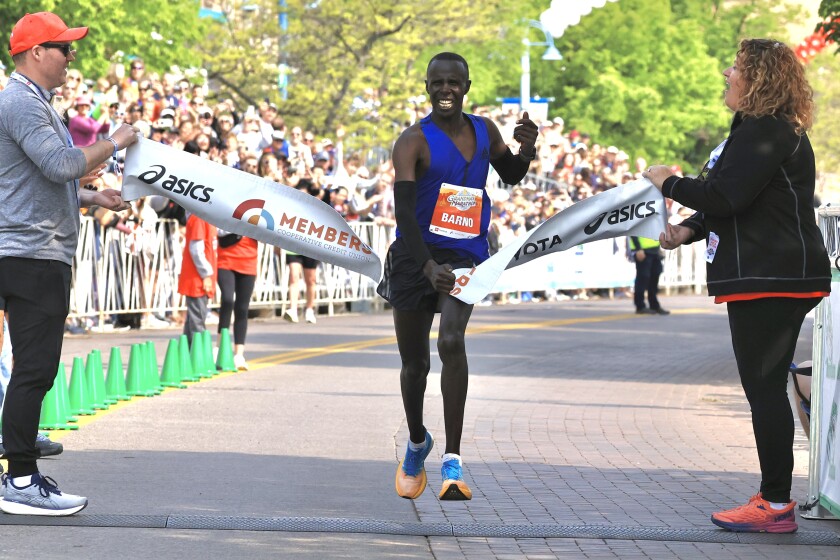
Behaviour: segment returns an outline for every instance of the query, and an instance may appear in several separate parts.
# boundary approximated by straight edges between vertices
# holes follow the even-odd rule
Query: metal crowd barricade
[[[185,309],[184,299],[177,291],[184,242],[178,223],[173,220],[159,220],[152,230],[139,229],[128,235],[112,228],[102,229],[93,219],[84,217],[81,224],[80,239],[74,259],[70,317],[94,319],[102,326],[108,316],[119,314],[154,313],[161,315]],[[377,299],[374,281],[357,273],[322,262],[318,269],[316,305],[326,305],[328,314],[334,314],[335,304],[375,303]],[[288,273],[284,251],[259,242],[257,276],[250,308],[279,308],[281,313],[289,306]],[[359,237],[380,255],[385,255],[393,236],[393,227],[380,226],[367,222],[349,224]],[[218,294],[212,305],[218,306]]]
[[[695,294],[704,293],[706,280],[705,242],[697,242],[690,245],[684,245],[672,250],[665,251],[665,257],[663,263],[663,272],[660,278],[660,287],[668,294],[682,288],[687,288]]]
[[[166,314],[185,309],[184,299],[177,291],[183,248],[182,234],[175,220],[159,220],[153,229],[139,229],[128,235],[112,228],[102,229],[92,218],[82,218],[79,243],[74,260],[70,317],[93,319],[102,326],[107,317],[118,314]],[[316,306],[326,306],[328,315],[332,315],[339,304],[361,310],[381,307],[385,303],[376,295],[376,282],[357,273],[322,262],[318,268]],[[269,308],[284,312],[289,304],[288,271],[285,260],[285,251],[260,243],[258,250],[257,278],[250,305],[252,309]],[[702,243],[666,252],[661,287],[666,291],[688,288],[699,294],[705,286],[705,270]],[[349,225],[383,260],[394,237],[395,228],[367,222],[356,222]],[[218,296],[212,305],[218,307]]]

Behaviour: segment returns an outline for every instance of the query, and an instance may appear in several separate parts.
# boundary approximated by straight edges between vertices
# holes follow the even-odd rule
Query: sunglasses
[[[47,49],[57,49],[61,51],[65,57],[69,56],[75,49],[72,48],[71,44],[67,43],[41,43],[40,46]]]

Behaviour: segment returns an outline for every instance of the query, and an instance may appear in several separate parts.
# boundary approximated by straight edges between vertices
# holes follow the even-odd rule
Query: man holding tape
[[[495,124],[487,118],[463,113],[463,101],[471,86],[468,64],[460,55],[444,52],[433,57],[427,67],[426,90],[432,103],[432,113],[403,132],[395,144],[393,159],[395,171],[395,211],[398,230],[385,262],[385,274],[377,292],[391,304],[402,365],[400,380],[409,437],[405,458],[398,467],[395,484],[398,495],[412,500],[420,496],[427,486],[424,462],[433,447],[433,438],[423,424],[424,393],[430,366],[430,332],[436,311],[441,314],[437,347],[442,364],[441,380],[446,437],[442,469],[443,484],[439,496],[441,500],[469,500],[473,494],[463,478],[460,444],[468,382],[468,371],[464,335],[473,307],[448,295],[455,285],[454,268],[473,267],[489,257],[487,238],[491,203],[484,188],[491,163],[506,184],[516,184],[525,176],[536,153],[537,126],[524,113],[513,133],[520,146],[519,155],[511,153]]]
[[[0,507],[5,513],[55,516],[75,514],[87,505],[87,498],[60,492],[53,480],[38,473],[36,440],[42,400],[56,378],[61,352],[65,318],[68,314],[72,261],[78,242],[80,223],[79,208],[94,205],[117,211],[128,208],[116,190],[91,191],[78,188],[101,174],[105,161],[138,139],[132,126],[122,125],[111,137],[83,148],[74,148],[71,136],[51,103],[54,89],[65,83],[69,63],[76,59],[71,42],[86,37],[87,27],[69,28],[56,14],[42,12],[23,16],[12,29],[9,48],[16,68],[5,90],[0,93],[0,221],[0,302],[11,317],[9,328],[15,360],[3,410],[3,442],[10,475],[3,481]]]

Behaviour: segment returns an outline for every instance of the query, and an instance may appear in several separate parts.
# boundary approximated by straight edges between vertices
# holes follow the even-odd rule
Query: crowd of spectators
[[[84,76],[76,69],[70,69],[53,105],[63,115],[76,145],[84,146],[108,135],[123,122],[131,124],[149,139],[310,193],[328,203],[349,222],[360,220],[388,226],[394,225],[393,168],[389,160],[370,168],[359,154],[344,151],[345,131],[340,127],[328,135],[318,135],[286,120],[275,104],[265,100],[254,106],[240,107],[232,99],[223,99],[183,75],[150,73],[141,58],[132,58],[127,66],[114,63],[105,77]],[[491,243],[499,248],[575,202],[640,177],[648,162],[614,146],[603,146],[584,132],[564,129],[564,120],[560,117],[539,122],[538,155],[526,180],[513,187],[502,184],[492,171],[487,183],[493,203]],[[146,204],[141,199],[126,216],[94,209],[90,212],[102,227],[118,227],[134,240],[158,218],[173,218],[185,223],[183,212],[174,202]],[[497,107],[472,107],[472,111],[495,121],[506,140],[516,149],[512,136],[518,112]],[[411,124],[431,110],[422,100],[413,100],[405,124]],[[119,187],[120,174],[111,172],[90,187]],[[8,77],[0,70],[0,89]],[[586,298],[587,290],[574,295]]]

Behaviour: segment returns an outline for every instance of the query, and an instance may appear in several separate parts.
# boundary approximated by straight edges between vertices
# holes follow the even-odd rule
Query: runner
[[[441,380],[446,437],[442,469],[443,484],[439,496],[445,500],[471,500],[472,492],[463,479],[460,445],[469,373],[463,338],[473,307],[448,295],[455,283],[454,268],[476,266],[489,257],[487,238],[491,204],[485,188],[490,163],[506,184],[516,184],[525,176],[536,153],[537,126],[524,113],[513,133],[520,146],[519,155],[512,154],[494,123],[487,118],[462,113],[463,101],[470,88],[468,63],[460,55],[446,52],[433,56],[427,68],[426,89],[433,106],[431,114],[402,132],[394,147],[396,239],[388,251],[383,280],[377,292],[391,304],[402,365],[400,377],[403,402],[410,436],[404,459],[396,472],[396,493],[411,500],[421,496],[427,483],[424,462],[433,447],[433,438],[423,424],[424,393],[430,366],[430,332],[436,311],[441,314],[437,347],[442,364]]]

